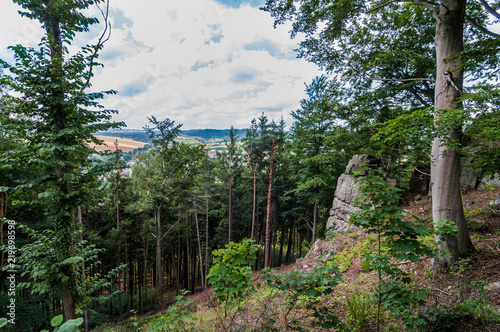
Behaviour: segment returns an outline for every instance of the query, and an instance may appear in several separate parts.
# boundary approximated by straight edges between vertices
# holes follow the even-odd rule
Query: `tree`
[[[374,80],[380,81],[379,87],[386,87],[388,91],[394,91],[394,84],[400,85],[397,91],[408,91],[424,106],[435,106],[434,117],[438,132],[445,128],[440,121],[445,114],[463,107],[462,101],[464,74],[464,19],[468,20],[477,31],[483,31],[496,38],[479,23],[489,23],[485,17],[485,10],[498,18],[498,13],[483,0],[480,7],[476,2],[470,2],[471,15],[466,15],[467,4],[466,0],[443,0],[436,2],[411,0],[396,2],[375,1],[367,3],[357,0],[339,2],[319,1],[267,0],[265,8],[275,19],[275,24],[293,20],[292,37],[301,32],[305,33],[306,39],[300,46],[300,55],[330,70],[344,75],[355,89],[371,87]],[[433,200],[433,219],[435,226],[442,220],[452,220],[459,228],[459,237],[437,239],[441,247],[452,254],[439,255],[438,265],[446,265],[473,248],[465,222],[459,185],[459,155],[456,148],[450,146],[449,142],[458,141],[460,134],[459,125],[439,135],[434,139],[432,151],[433,162],[431,171]],[[373,42],[380,36],[385,37],[382,41],[392,40],[402,50],[409,53],[407,57],[394,57],[387,53],[376,53],[379,44]],[[498,56],[491,53],[480,60],[486,68],[491,68],[490,61]],[[369,33],[374,21],[385,27],[380,33]],[[354,41],[361,35],[372,41],[364,46]],[[407,35],[401,26],[403,22],[417,29]],[[429,53],[431,49],[436,55],[431,67]],[[495,43],[489,36],[490,46]],[[429,34],[435,39],[429,42]],[[406,106],[413,104],[407,99]],[[424,50],[425,54],[414,51]]]
[[[251,234],[250,238],[253,242],[255,234],[256,219],[257,197],[257,173],[258,171],[257,166],[258,164],[255,159],[257,158],[257,142],[258,130],[255,118],[251,123],[251,127],[247,131],[244,140],[245,147],[247,155],[247,164],[252,174],[253,184],[252,214],[251,229]]]
[[[223,163],[224,172],[227,172],[228,203],[228,244],[232,241],[233,237],[232,233],[233,231],[232,227],[233,217],[233,191],[234,169],[239,167],[239,163],[237,143],[237,129],[236,131],[232,125],[228,134],[229,141],[225,141],[225,145],[226,149],[222,152],[218,153],[219,160]]]
[[[154,127],[145,126],[144,129],[149,136],[156,149],[151,151],[152,158],[147,157],[142,160],[144,170],[138,174],[137,185],[143,187],[148,196],[144,197],[153,205],[154,210],[156,248],[156,275],[157,297],[157,303],[161,304],[163,300],[163,265],[162,248],[161,243],[164,236],[162,232],[161,213],[163,206],[167,202],[175,172],[181,166],[176,159],[175,156],[177,145],[175,138],[179,135],[182,124],[175,125],[175,121],[168,119],[162,120],[158,120],[153,116],[147,118]]]
[[[342,171],[340,164],[346,157],[335,153],[335,148],[330,137],[334,134],[336,125],[335,120],[331,115],[339,106],[343,107],[338,99],[339,95],[335,82],[329,82],[326,76],[315,77],[311,85],[306,86],[307,99],[301,100],[301,108],[291,112],[294,119],[291,129],[292,146],[294,154],[301,166],[296,172],[297,186],[294,191],[297,195],[305,198],[307,205],[313,204],[312,237],[313,244],[317,236],[318,217],[320,204],[332,204],[335,182]]]
[[[106,94],[114,93],[114,91],[87,93],[93,73],[98,53],[109,36],[109,29],[106,10],[102,11],[106,27],[96,44],[86,46],[74,55],[70,55],[67,47],[78,32],[88,31],[89,26],[98,22],[96,18],[86,17],[83,13],[89,6],[103,2],[90,0],[79,1],[29,0],[16,1],[24,10],[21,15],[39,21],[46,33],[37,50],[19,45],[10,47],[14,54],[15,64],[11,65],[4,61],[0,62],[11,74],[2,76],[0,82],[11,92],[2,108],[10,113],[8,128],[28,142],[28,149],[21,157],[32,167],[38,169],[40,176],[31,179],[16,188],[26,191],[42,188],[39,198],[46,206],[46,218],[51,221],[56,244],[55,257],[58,262],[63,262],[72,256],[74,241],[74,221],[73,214],[79,205],[83,204],[88,193],[86,189],[95,181],[99,172],[97,165],[90,162],[89,156],[97,152],[86,145],[90,142],[101,144],[93,135],[93,133],[122,125],[109,122],[114,111],[103,110],[97,101]],[[60,264],[61,270],[57,281],[61,289],[65,319],[75,319],[78,298],[74,264]]]

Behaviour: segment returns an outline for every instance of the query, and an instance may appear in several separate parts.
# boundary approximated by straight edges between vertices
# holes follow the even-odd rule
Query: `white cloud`
[[[297,47],[297,40],[290,40],[288,33],[290,26],[280,26],[274,30],[271,16],[245,3],[238,8],[226,7],[211,0],[164,1],[156,0],[119,0],[111,3],[112,34],[100,56],[105,68],[98,69],[92,83],[95,90],[114,89],[120,91],[118,95],[108,97],[102,102],[106,107],[119,110],[116,120],[126,122],[130,128],[139,128],[146,124],[147,116],[154,115],[160,119],[168,117],[178,123],[184,123],[184,129],[199,128],[229,128],[232,124],[237,128],[247,128],[252,118],[258,117],[264,110],[269,117],[278,120],[282,115],[290,122],[289,112],[298,107],[300,99],[304,97],[304,82],[309,83],[319,72],[315,65],[296,58],[291,50]],[[6,45],[28,41],[29,33],[21,34],[9,28],[12,34],[2,45],[1,53]],[[2,3],[0,11],[14,23],[12,7]],[[96,38],[101,27],[93,27],[91,37]]]

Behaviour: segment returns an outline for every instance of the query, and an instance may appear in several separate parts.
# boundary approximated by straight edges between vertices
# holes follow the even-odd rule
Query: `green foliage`
[[[194,302],[191,300],[183,300],[184,295],[188,293],[186,290],[181,290],[179,295],[175,298],[176,302],[171,306],[167,310],[166,315],[152,321],[153,327],[148,332],[164,331],[168,332],[185,331],[189,331],[194,329],[195,324],[192,320],[196,320],[196,317],[193,317],[190,309],[190,305]]]
[[[236,243],[232,242],[226,245],[224,249],[215,250],[212,252],[213,258],[213,264],[207,277],[210,284],[212,284],[215,291],[215,298],[224,304],[231,305],[254,292],[255,289],[251,283],[252,279],[251,274],[251,268],[248,266],[253,263],[255,258],[255,254],[260,246],[253,245],[253,241],[246,239],[240,243]]]
[[[352,263],[355,257],[361,258],[365,253],[368,250],[374,246],[376,242],[376,238],[372,236],[368,236],[365,240],[357,242],[352,245],[348,239],[344,240],[345,248],[340,252],[333,256],[333,262],[338,265],[341,272],[348,270]],[[352,237],[352,235],[349,236]]]
[[[440,220],[435,224],[435,228],[434,231],[436,235],[452,237],[454,237],[458,236],[458,229],[457,225],[453,221],[447,220]]]
[[[327,254],[326,260],[323,256],[318,258],[318,263],[311,272],[307,272],[299,270],[293,270],[287,273],[277,274],[273,271],[268,269],[263,271],[262,280],[266,282],[270,287],[278,290],[284,294],[286,303],[284,314],[285,320],[288,321],[288,316],[297,305],[302,302],[309,309],[314,311],[314,317],[317,318],[314,322],[315,326],[320,326],[325,328],[342,327],[343,323],[334,315],[325,308],[315,307],[321,297],[332,294],[335,288],[342,278],[338,265],[333,263],[333,255]],[[301,323],[296,321],[294,322],[297,324]]]
[[[457,285],[450,291],[449,305],[438,304],[438,302],[431,306],[420,311],[419,316],[426,321],[427,330],[444,331],[466,330],[469,331],[475,330],[478,326],[483,326],[485,331],[497,331],[500,327],[500,312],[488,303],[487,297],[484,289],[485,281],[472,281],[468,285],[461,277],[457,279]],[[453,273],[460,274],[468,262],[460,262]],[[465,290],[472,285],[472,289]]]
[[[14,65],[0,59],[0,67],[7,69],[0,77],[0,85],[4,86],[9,94],[3,95],[0,111],[1,129],[25,144],[25,148],[9,156],[29,168],[34,176],[18,178],[14,189],[30,197],[27,202],[42,206],[46,215],[33,218],[44,224],[50,223],[49,231],[40,235],[31,247],[36,250],[32,256],[25,249],[23,258],[26,262],[23,267],[25,274],[30,273],[25,269],[32,268],[32,274],[41,281],[40,285],[33,284],[36,291],[46,291],[48,284],[58,284],[64,289],[62,301],[70,305],[64,306],[66,315],[75,316],[74,303],[78,303],[77,277],[74,268],[73,247],[76,241],[74,213],[79,206],[88,205],[97,190],[98,177],[110,168],[89,157],[97,153],[88,143],[101,143],[93,134],[101,130],[122,127],[122,123],[111,123],[111,118],[116,111],[103,109],[98,100],[116,91],[89,92],[94,67],[99,66],[97,58],[106,37],[105,32],[95,45],[82,46],[74,55],[69,52],[75,48],[70,47],[77,33],[89,31],[89,27],[99,21],[95,18],[84,15],[89,7],[102,1],[87,0],[77,1],[51,1],[43,4],[33,0],[16,0],[22,8],[21,15],[37,21],[44,30],[44,35],[36,49],[18,45],[9,47],[14,54]],[[47,249],[52,257],[42,253],[43,246],[50,243]]]
[[[213,260],[213,264],[207,277],[209,283],[213,285],[214,292],[214,306],[220,322],[227,329],[231,329],[236,315],[242,308],[241,302],[256,290],[252,283],[252,270],[250,266],[254,261],[256,252],[258,251],[260,246],[253,245],[254,240],[246,239],[239,243],[232,242],[226,245],[224,249],[215,250],[212,252]],[[222,305],[222,310],[219,309]]]
[[[102,263],[98,260],[98,255],[102,250],[95,247],[95,245],[88,245],[87,241],[83,240],[76,244],[73,252],[73,256],[59,262],[55,254],[57,247],[56,243],[57,239],[52,230],[46,230],[42,232],[38,232],[24,225],[17,224],[20,229],[30,237],[31,242],[19,249],[20,255],[18,259],[19,263],[18,267],[21,272],[21,276],[29,276],[27,280],[18,284],[19,289],[29,288],[33,294],[45,294],[58,286],[58,281],[64,279],[63,271],[69,266],[75,269],[76,282],[75,286],[79,294],[75,298],[77,310],[83,310],[87,303],[91,302],[95,297],[96,292],[109,286],[109,282],[113,276],[119,273],[126,266],[122,265],[112,270],[104,277],[98,273],[90,274],[91,270]],[[81,273],[81,266],[87,270],[85,279]],[[79,232],[75,232],[74,238],[79,238]]]
[[[428,234],[425,226],[416,224],[405,219],[401,207],[397,206],[400,198],[398,189],[392,186],[382,178],[382,171],[365,168],[361,168],[367,174],[359,180],[362,184],[360,188],[362,195],[356,204],[362,209],[351,216],[351,221],[354,225],[364,228],[369,233],[376,234],[377,242],[375,249],[367,250],[363,258],[362,267],[377,272],[378,278],[378,298],[377,331],[379,327],[379,319],[381,307],[401,315],[409,330],[413,330],[422,322],[414,312],[413,307],[423,304],[426,297],[426,292],[411,285],[412,280],[409,274],[401,270],[396,263],[396,260],[405,260],[417,263],[422,257],[431,256],[434,252],[418,239]]]
[[[64,318],[62,314],[52,318],[51,322],[51,326],[56,328],[52,331],[55,332],[78,332],[80,331],[79,326],[83,323],[84,319],[80,317],[80,318],[68,320],[63,323]],[[48,330],[43,330],[40,332],[48,332]]]
[[[372,301],[370,297],[361,293],[359,294],[351,294],[346,296],[345,307],[347,311],[347,319],[346,321],[349,326],[352,327],[353,332],[357,332],[364,328],[366,324],[371,317],[370,314],[370,310],[373,305]]]

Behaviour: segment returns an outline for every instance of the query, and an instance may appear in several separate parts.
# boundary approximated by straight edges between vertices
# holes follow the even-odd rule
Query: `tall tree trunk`
[[[257,184],[256,171],[252,169],[253,177],[253,199],[252,218],[251,238],[251,240],[254,240],[255,230],[256,210],[256,190]]]
[[[200,275],[201,281],[201,285],[203,289],[205,288],[204,279],[203,262],[202,257],[202,253],[201,240],[200,235],[198,218],[196,210],[196,206],[193,199],[194,214],[196,227],[197,235],[198,249],[199,255]]]
[[[144,242],[145,240],[144,248],[143,277],[143,299],[141,303],[140,304],[140,312],[143,312],[143,308],[144,300],[145,298],[147,302],[147,263],[149,247],[149,242],[146,235]]]
[[[232,158],[230,159],[229,170],[229,182],[228,186],[229,186],[228,192],[229,190],[228,196],[229,194],[228,221],[228,242],[229,244],[232,240],[232,213],[233,215],[232,206]]]
[[[205,231],[206,231],[205,238],[205,274],[203,275],[207,276],[208,274],[208,268],[209,242],[209,199],[207,194],[206,203],[206,217],[205,215],[206,220]],[[207,282],[206,278],[202,281],[204,281],[204,288],[208,287],[207,286]]]
[[[271,155],[270,159],[269,178],[268,192],[267,203],[266,228],[265,241],[264,268],[269,267],[270,259],[270,249],[271,233],[270,216],[271,206],[272,190],[273,172],[274,150],[274,144],[275,140],[273,136],[271,144]]]
[[[314,202],[313,211],[313,220],[312,239],[312,244],[314,244],[316,240],[317,227],[318,211],[318,201]]]
[[[189,217],[187,211],[187,203],[186,201],[185,210],[186,208],[185,214],[186,212],[185,222],[186,220],[186,250],[185,257],[186,255],[185,274],[185,285],[187,290],[189,290],[190,286],[190,277],[189,279],[190,273],[190,263],[189,233],[189,227],[190,229],[189,221]]]
[[[252,150],[252,144],[251,143],[250,148],[248,153],[247,162],[249,167],[253,175],[253,197],[252,214],[251,235],[251,240],[254,240],[256,209],[256,170],[252,167],[250,159],[250,157]]]
[[[433,219],[435,228],[441,220],[448,220],[453,222],[457,225],[459,234],[457,237],[437,237],[438,247],[442,251],[437,259],[437,266],[442,267],[447,265],[474,248],[467,229],[463,208],[460,187],[460,157],[457,151],[445,146],[446,137],[435,137],[432,148],[432,156],[435,160],[431,164]],[[436,111],[435,116],[435,123],[439,122],[442,113],[449,109],[459,109],[463,106],[460,100],[463,86],[463,70],[458,70],[461,60],[458,56],[463,50],[463,29],[466,4],[466,0],[442,0],[436,15],[436,32],[435,41],[437,68],[435,92]],[[451,128],[448,139],[459,140],[459,128]]]
[[[52,87],[50,97],[54,102],[52,106],[52,117],[53,133],[55,137],[60,136],[59,142],[62,146],[66,146],[69,142],[64,141],[68,138],[60,133],[66,128],[66,111],[62,102],[65,98],[62,88],[63,66],[63,57],[60,24],[60,14],[56,8],[53,0],[47,0],[45,4],[47,14],[42,20],[45,27],[46,33],[50,41],[50,54],[52,69],[51,75]],[[70,257],[73,243],[71,234],[72,220],[71,216],[67,215],[66,211],[56,211],[54,214],[63,216],[54,224],[54,230],[58,237],[58,248],[55,250],[59,260],[63,260]],[[62,300],[63,302],[63,313],[66,320],[72,319],[76,318],[75,309],[75,278],[73,267],[69,266],[61,270],[65,280],[60,282]],[[56,150],[54,157],[55,161],[54,168],[54,178],[58,188],[59,193],[57,198],[56,207],[62,210],[66,210],[68,206],[74,206],[74,202],[67,201],[68,193],[67,181],[64,178],[67,171],[63,165],[69,156]]]
[[[78,222],[80,226],[80,240],[83,241],[83,232],[82,215],[81,206],[78,206],[77,214],[78,218]],[[88,326],[88,316],[87,307],[85,307],[83,311],[84,327],[84,332],[88,332],[89,331]],[[86,275],[85,262],[83,262],[81,267],[81,271],[83,280],[86,280]]]
[[[161,307],[163,299],[163,280],[162,255],[161,246],[162,234],[160,212],[161,214],[162,203],[157,207],[156,216],[156,272],[157,302]]]
[[[292,251],[293,247],[293,237],[295,225],[295,217],[292,218],[292,219],[288,237],[287,245],[287,249],[285,258],[286,262],[290,262],[291,258],[291,255],[293,255]]]
[[[178,220],[177,235],[178,239],[177,256],[177,274],[176,287],[177,293],[180,289],[181,271],[181,244],[180,225],[180,217],[179,215]]]
[[[285,236],[285,228],[286,228],[284,223],[283,223],[281,228],[280,243],[279,255],[278,262],[278,266],[280,266],[282,262],[284,245],[285,241],[284,242]]]

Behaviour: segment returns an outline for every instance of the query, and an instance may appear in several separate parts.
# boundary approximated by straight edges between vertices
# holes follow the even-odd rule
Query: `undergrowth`
[[[480,260],[486,258],[499,262],[493,253],[500,248],[500,223],[494,224],[497,216],[487,207],[473,207],[465,209],[471,228],[471,236],[479,242],[478,248],[481,258],[474,256],[460,260],[446,271],[437,274],[431,269],[430,260],[415,262],[393,258],[385,261],[403,272],[405,283],[391,283],[389,274],[379,288],[379,275],[376,270],[362,263],[380,242],[376,234],[365,234],[333,235],[331,239],[338,251],[324,252],[313,271],[309,272],[295,270],[280,274],[267,269],[261,277],[262,282],[252,284],[245,260],[241,259],[242,269],[231,271],[242,278],[228,277],[236,288],[244,287],[244,292],[223,293],[211,298],[209,307],[204,301],[195,305],[180,298],[170,309],[159,314],[145,318],[135,317],[117,327],[103,325],[95,331],[253,331],[345,331],[360,332],[375,331],[377,327],[377,312],[379,330],[387,332],[409,330],[426,332],[467,331],[500,331],[500,311],[488,301],[492,293],[485,288],[487,283],[476,275]],[[420,234],[413,245],[435,249],[434,235],[430,234]],[[238,250],[251,251],[252,245],[247,241],[243,246],[230,246],[231,259],[239,259]],[[415,289],[425,291],[428,297],[417,305],[411,303]],[[392,251],[381,237],[379,255],[387,255]],[[224,284],[226,269],[221,266],[220,273],[216,271],[219,284]],[[417,218],[413,216],[418,224],[428,224],[428,217]],[[490,246],[488,251],[479,247],[483,242]],[[220,250],[219,258],[227,253]],[[405,303],[411,304],[406,312]],[[220,302],[213,303],[218,297]]]

